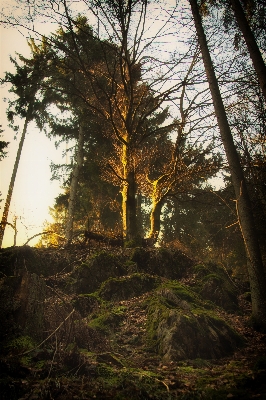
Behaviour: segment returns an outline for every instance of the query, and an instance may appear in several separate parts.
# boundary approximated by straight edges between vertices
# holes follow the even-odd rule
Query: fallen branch
[[[53,231],[45,231],[34,235],[27,240],[24,245],[24,246],[28,244],[30,240],[31,241],[34,238],[41,235],[49,234],[53,234],[62,238],[65,239],[64,237],[58,234]]]

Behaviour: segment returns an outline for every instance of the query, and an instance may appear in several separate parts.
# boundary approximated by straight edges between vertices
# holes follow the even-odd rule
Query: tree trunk
[[[123,235],[124,239],[129,240],[134,240],[137,236],[137,231],[136,200],[135,195],[136,191],[135,186],[135,175],[133,170],[126,175],[122,190],[122,199],[123,231]]]
[[[138,236],[137,221],[137,214],[136,193],[135,171],[129,171],[127,179],[128,183],[127,198],[127,236],[129,240],[133,240]]]
[[[245,244],[248,261],[247,263],[250,282],[250,286],[252,302],[252,316],[255,326],[266,329],[266,279],[261,255],[250,201],[245,181],[243,172],[233,139],[220,92],[209,51],[205,34],[203,28],[197,2],[197,0],[189,0],[193,16],[207,77],[213,101],[215,111],[222,140],[225,150],[230,170],[236,198],[236,206],[240,227]]]
[[[25,119],[22,135],[20,141],[14,166],[10,182],[6,200],[2,217],[0,231],[0,248],[2,247],[2,243],[4,235],[6,224],[7,226],[9,210],[13,192],[16,176],[21,156],[23,146],[29,121],[30,121],[30,106],[28,109],[27,115]]]
[[[83,157],[84,135],[84,131],[80,123],[79,131],[78,144],[75,159],[76,157],[76,163],[73,170],[70,187],[69,201],[68,206],[68,213],[65,232],[67,244],[71,243],[73,236],[73,224],[75,208],[77,190],[80,170],[83,164]]]
[[[137,213],[136,194],[136,190],[135,173],[133,167],[130,162],[129,157],[130,157],[128,147],[126,144],[123,144],[123,156],[122,160],[124,168],[123,180],[122,193],[122,218],[123,232],[123,236],[125,240],[134,240],[138,236],[137,223]]]
[[[153,201],[152,208],[150,216],[150,228],[149,237],[152,238],[157,238],[160,231],[160,227],[161,219],[160,221],[161,214],[161,210],[163,205],[163,201],[162,200],[160,201]]]
[[[230,0],[231,6],[233,10],[236,20],[245,40],[254,68],[258,77],[259,83],[265,99],[266,101],[266,67],[260,51],[252,31],[246,18],[246,16],[239,0]]]

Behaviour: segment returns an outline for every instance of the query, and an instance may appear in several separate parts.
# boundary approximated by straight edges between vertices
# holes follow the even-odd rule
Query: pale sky
[[[17,220],[17,245],[22,245],[33,235],[39,233],[43,230],[43,224],[46,219],[51,220],[49,213],[49,206],[53,206],[55,197],[60,193],[60,184],[56,181],[50,182],[51,175],[50,166],[51,161],[58,163],[61,159],[62,149],[56,150],[54,144],[46,137],[44,133],[39,131],[32,125],[28,129],[23,149],[15,184],[8,218],[8,222],[13,223],[15,217]],[[0,210],[1,218],[17,151],[22,130],[21,128],[18,135],[17,140],[14,140],[15,132],[7,126],[6,110],[7,105],[2,98],[10,96],[6,87],[0,87],[0,123],[4,132],[1,139],[10,142],[7,157],[0,162],[0,185],[1,197]],[[21,33],[14,29],[5,29],[0,25],[0,41],[1,45],[0,70],[0,77],[3,78],[5,71],[14,71],[14,68],[9,59],[10,54],[13,58],[16,52],[25,55],[29,54],[29,50],[26,39]],[[2,247],[7,247],[13,245],[14,236],[14,232],[12,228],[7,226]],[[34,245],[41,237],[31,240],[29,245]],[[24,121],[20,121],[22,127]]]

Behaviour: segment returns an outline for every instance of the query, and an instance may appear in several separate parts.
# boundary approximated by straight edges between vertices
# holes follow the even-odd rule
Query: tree
[[[246,18],[246,16],[239,0],[230,0],[230,3],[235,16],[236,20],[245,40],[250,56],[260,84],[261,89],[266,101],[266,66],[264,62],[263,58],[256,41],[253,33]]]
[[[9,142],[4,141],[0,140],[0,161],[6,156],[6,152],[5,150],[8,146]],[[1,128],[2,127],[0,124],[0,134],[4,132],[3,131]]]
[[[13,85],[10,91],[14,92],[18,97],[10,106],[8,113],[8,118],[12,123],[14,120],[14,115],[19,115],[25,119],[22,133],[17,153],[6,199],[0,227],[0,248],[1,248],[6,225],[8,221],[8,215],[14,187],[17,172],[28,125],[30,121],[37,117],[39,104],[36,100],[36,95],[40,87],[40,83],[43,76],[43,71],[46,65],[47,58],[45,42],[43,43],[42,50],[33,57],[31,66],[29,67],[25,65],[21,67],[16,61],[11,59],[15,65],[16,69],[16,74],[6,73],[5,82],[9,82]],[[12,106],[14,106],[14,110],[12,110]]]
[[[206,102],[206,87],[197,89],[194,86],[201,86],[202,72],[202,67],[199,62],[199,48],[196,46],[190,65],[188,64],[181,91],[175,103],[178,118],[175,131],[171,134],[163,138],[152,138],[147,144],[146,152],[142,154],[142,161],[138,167],[141,171],[141,178],[139,180],[139,186],[142,191],[151,201],[150,227],[149,238],[156,238],[160,232],[161,216],[162,209],[168,198],[178,197],[180,193],[190,193],[201,183],[217,173],[221,161],[219,154],[214,152],[215,144],[214,138],[211,142],[206,137],[206,131],[212,131],[211,121],[212,117],[204,112],[202,116],[197,110],[204,109]]]
[[[242,168],[240,162],[234,143],[218,84],[211,59],[205,34],[203,29],[200,15],[198,5],[196,0],[190,0],[191,9],[201,50],[206,73],[213,101],[215,111],[219,127],[229,166],[235,193],[237,214],[247,253],[248,265],[252,303],[252,316],[255,325],[262,327],[266,330],[266,296],[265,292],[266,282],[265,274],[254,222],[251,205]]]
[[[84,136],[84,132],[82,122],[79,127],[79,134],[75,159],[76,165],[75,163],[72,173],[72,177],[71,179],[70,190],[68,208],[68,218],[66,224],[66,237],[67,245],[71,243],[73,235],[73,224],[76,198],[78,182],[80,173],[80,169],[82,168],[83,162],[83,156]]]

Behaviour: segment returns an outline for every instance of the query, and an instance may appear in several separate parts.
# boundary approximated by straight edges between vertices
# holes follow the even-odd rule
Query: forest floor
[[[13,348],[9,345],[9,352],[5,347],[0,358],[0,400],[15,400],[56,399],[60,400],[81,399],[115,399],[119,400],[156,399],[160,400],[181,399],[211,399],[215,400],[224,399],[266,399],[266,335],[255,331],[249,324],[251,309],[250,304],[241,293],[238,298],[239,306],[238,312],[228,313],[220,307],[215,310],[220,318],[228,322],[245,340],[245,345],[229,356],[217,359],[205,359],[199,358],[165,362],[156,352],[148,350],[141,338],[146,334],[147,314],[143,305],[152,292],[146,291],[138,296],[112,301],[112,310],[116,310],[115,318],[109,322],[113,330],[106,332],[101,326],[99,330],[94,326],[93,335],[89,338],[94,342],[90,348],[77,345],[79,338],[66,339],[65,334],[72,335],[73,325],[79,322],[74,318],[65,330],[64,336],[60,335],[62,324],[60,325],[55,317],[62,313],[65,326],[71,319],[73,293],[66,293],[61,286],[69,272],[45,277],[49,295],[46,300],[46,312],[50,313],[51,330],[53,334],[49,340],[48,336],[42,343],[32,344],[27,336],[13,340]],[[75,252],[74,261],[76,265],[88,257],[83,250]],[[194,278],[188,275],[179,282],[192,288]],[[50,256],[57,257],[56,251],[50,250]],[[82,334],[83,324],[75,334]],[[51,326],[54,317],[55,325]],[[73,266],[73,251],[71,260]]]

